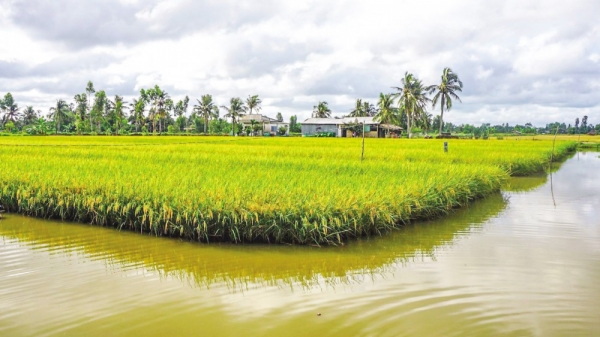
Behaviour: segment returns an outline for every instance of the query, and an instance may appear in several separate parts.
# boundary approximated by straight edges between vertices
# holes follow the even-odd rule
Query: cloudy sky
[[[78,0],[0,0],[0,94],[11,92],[20,106],[31,105],[45,113],[57,98],[72,101],[74,94],[83,93],[88,80],[111,95],[120,94],[131,100],[142,89],[158,84],[177,100],[188,94],[193,101],[204,94],[212,94],[219,104],[226,104],[229,98],[258,94],[263,100],[263,113],[274,116],[279,111],[287,118],[295,114],[302,120],[310,116],[313,106],[320,100],[328,101],[335,115],[347,114],[358,97],[375,103],[380,92],[391,92],[406,71],[411,72],[428,84],[438,83],[443,67],[451,67],[463,81],[462,103],[455,104],[444,120],[456,123],[532,123],[540,125],[556,120],[572,123],[576,117],[588,115],[590,124],[600,123],[600,0],[518,0],[496,1],[459,0],[347,1],[327,0],[261,1],[127,0],[82,1]]]

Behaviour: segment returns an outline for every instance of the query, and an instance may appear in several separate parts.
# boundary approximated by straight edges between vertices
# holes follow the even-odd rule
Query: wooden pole
[[[362,140],[362,147],[361,158],[361,162],[363,161],[364,157],[364,152],[365,136],[365,124],[363,121],[363,125]]]

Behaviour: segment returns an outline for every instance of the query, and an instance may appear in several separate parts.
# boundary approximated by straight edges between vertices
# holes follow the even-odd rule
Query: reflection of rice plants
[[[157,271],[160,275],[184,280],[193,285],[210,288],[214,284],[225,283],[231,291],[243,291],[258,285],[283,287],[300,285],[307,289],[323,283],[332,285],[361,283],[379,275],[393,273],[401,266],[409,264],[413,261],[435,256],[437,250],[478,229],[488,219],[495,216],[506,207],[506,200],[498,193],[477,201],[439,220],[419,222],[405,226],[385,236],[354,241],[343,247],[330,247],[318,249],[309,246],[239,245],[210,245],[201,247],[182,243],[176,240],[157,240],[130,233],[108,231],[81,225],[54,223],[36,219],[15,216],[5,220],[0,228],[0,237],[15,239],[35,250],[47,250],[57,253],[61,251],[68,255],[78,251],[95,260],[106,260],[109,266],[119,265],[125,269],[137,266]]]
[[[89,137],[67,138],[11,138],[0,148],[1,198],[9,210],[40,217],[51,217],[205,241],[222,240],[238,242],[252,241],[337,244],[350,237],[378,234],[415,219],[436,217],[468,202],[498,190],[509,174],[522,175],[541,171],[549,159],[552,143],[543,141],[452,141],[449,154],[442,152],[442,142],[429,140],[396,141],[369,139],[364,162],[360,161],[360,139],[253,139],[170,137],[146,139]],[[574,147],[575,143],[558,143],[556,153],[563,155]]]

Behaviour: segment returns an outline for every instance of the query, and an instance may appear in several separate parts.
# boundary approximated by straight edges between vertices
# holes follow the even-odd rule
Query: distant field
[[[588,134],[577,136],[579,135],[559,135],[555,136],[557,140],[575,141],[586,142],[600,142],[600,135],[586,135]],[[546,134],[544,135],[529,135],[511,136],[513,137],[523,139],[529,139],[550,140],[554,140],[554,135]]]
[[[1,137],[0,142],[0,200],[12,211],[40,217],[50,217],[203,241],[266,242],[337,244],[350,237],[377,234],[415,219],[436,217],[475,198],[482,197],[498,190],[503,180],[510,175],[524,175],[543,170],[550,157],[552,141],[506,140],[449,140],[449,153],[444,153],[442,140],[367,139],[364,162],[360,161],[361,143],[358,139],[205,137]],[[558,141],[555,152],[562,156],[575,147],[575,142]]]

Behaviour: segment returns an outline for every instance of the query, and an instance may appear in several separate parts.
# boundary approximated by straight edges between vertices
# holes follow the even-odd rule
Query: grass
[[[496,141],[451,140],[448,153],[443,152],[442,141],[371,139],[366,142],[365,162],[360,162],[360,139],[187,137],[7,137],[0,140],[0,199],[8,210],[38,217],[62,219],[200,241],[265,242],[315,244],[340,244],[349,238],[382,233],[413,220],[438,217],[473,200],[496,192],[509,175],[525,175],[542,171],[549,160],[552,147],[551,141],[504,140]],[[575,142],[559,141],[556,150],[559,158],[575,148]]]

